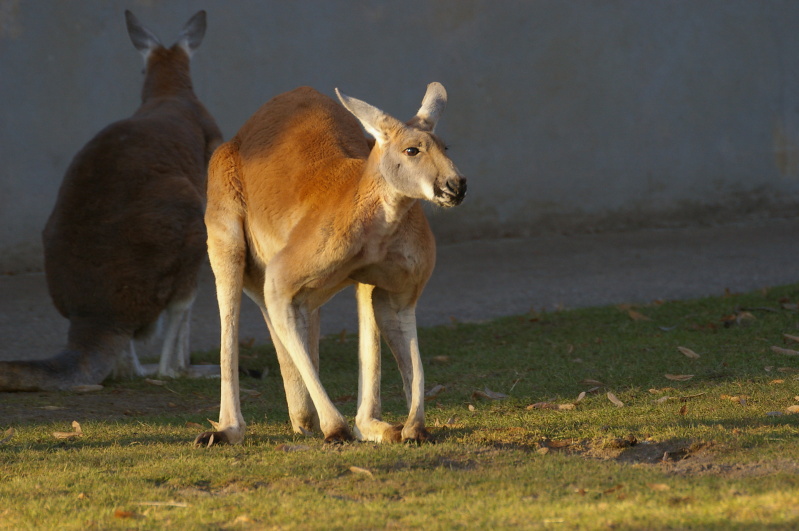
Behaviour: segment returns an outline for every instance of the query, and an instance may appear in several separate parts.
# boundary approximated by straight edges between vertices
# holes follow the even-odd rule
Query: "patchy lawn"
[[[428,393],[427,422],[438,444],[417,446],[358,443],[335,446],[291,433],[277,363],[269,345],[242,347],[244,414],[249,426],[245,444],[235,447],[193,448],[191,441],[218,413],[218,381],[157,381],[109,382],[95,393],[0,393],[1,426],[9,431],[0,437],[0,528],[350,529],[404,528],[702,529],[797,528],[799,518],[799,285],[746,294],[730,294],[708,299],[527,314],[479,324],[458,323],[420,331]],[[345,415],[354,418],[357,390],[357,337],[344,333],[323,340],[321,378]],[[405,412],[399,378],[391,354],[384,351],[384,407],[387,420],[400,422]],[[214,363],[219,353],[198,353],[196,357]]]

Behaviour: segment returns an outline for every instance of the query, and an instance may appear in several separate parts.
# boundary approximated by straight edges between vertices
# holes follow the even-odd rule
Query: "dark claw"
[[[401,442],[413,445],[414,444],[418,446],[422,444],[435,444],[435,440],[429,432],[423,427],[419,432],[416,438],[411,438],[405,439]]]
[[[354,436],[350,432],[347,428],[341,428],[333,432],[325,437],[325,443],[334,444],[342,444],[346,442],[351,442],[355,440]]]
[[[222,432],[209,431],[201,434],[196,437],[194,443],[194,447],[208,447],[216,445],[230,444],[225,434]]]

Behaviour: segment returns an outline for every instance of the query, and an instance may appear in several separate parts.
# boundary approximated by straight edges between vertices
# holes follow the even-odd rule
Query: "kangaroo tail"
[[[41,391],[68,390],[76,386],[83,385],[99,384],[109,376],[115,367],[117,358],[130,341],[130,336],[119,334],[96,338],[88,345],[82,348],[77,346],[71,341],[69,347],[52,358],[40,360],[0,361],[0,391]]]

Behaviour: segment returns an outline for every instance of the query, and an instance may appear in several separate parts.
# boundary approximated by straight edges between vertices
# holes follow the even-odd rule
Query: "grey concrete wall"
[[[403,119],[415,113],[427,83],[436,79],[447,87],[451,101],[438,131],[451,145],[450,154],[471,182],[466,203],[454,211],[430,211],[434,229],[442,240],[559,230],[579,230],[733,219],[753,215],[794,215],[799,198],[799,3],[792,0],[588,1],[584,0],[518,1],[491,0],[399,1],[130,0],[0,0],[0,273],[41,267],[40,232],[52,207],[62,175],[74,153],[104,125],[132,113],[138,105],[142,62],[126,35],[123,12],[128,7],[166,42],[172,42],[185,21],[199,8],[208,10],[208,35],[192,61],[195,90],[216,117],[227,139],[266,99],[299,85],[311,85],[331,95],[336,86]]]

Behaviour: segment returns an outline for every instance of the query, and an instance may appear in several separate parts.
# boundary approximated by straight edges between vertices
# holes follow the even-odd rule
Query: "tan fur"
[[[325,393],[318,376],[319,307],[345,286],[357,284],[359,314],[361,322],[359,408],[355,431],[362,440],[399,440],[398,429],[380,420],[379,376],[380,336],[381,331],[398,360],[410,412],[400,436],[404,440],[426,440],[423,415],[423,376],[416,337],[415,306],[435,263],[435,242],[418,199],[428,199],[446,207],[459,204],[465,193],[465,180],[444,152],[444,144],[431,133],[446,101],[446,91],[436,82],[429,87],[419,114],[405,125],[366,103],[338,94],[347,109],[311,88],[303,87],[273,98],[252,116],[233,139],[218,148],[209,164],[207,222],[209,255],[216,280],[222,327],[221,359],[222,389],[220,418],[215,431],[199,435],[196,442],[203,446],[211,441],[237,443],[244,438],[245,424],[241,415],[238,392],[238,318],[242,290],[261,307],[278,354],[293,430],[303,434],[320,427],[327,441],[352,439],[348,425]],[[376,139],[373,147],[362,131],[358,120]],[[404,149],[415,148],[421,152],[412,157]]]
[[[199,45],[205,30],[205,13],[201,11],[188,22],[177,44],[167,49],[127,11],[128,31],[134,44],[145,57],[146,69],[141,106],[132,117],[113,123],[97,134],[74,158],[65,175],[54,209],[43,233],[46,275],[51,297],[59,312],[71,321],[67,349],[50,360],[0,363],[0,390],[67,389],[75,385],[100,383],[114,371],[119,376],[130,376],[142,372],[132,346],[132,339],[151,332],[163,311],[170,317],[160,367],[162,375],[172,376],[186,366],[188,355],[188,324],[198,270],[204,258],[206,235],[203,222],[206,166],[213,150],[221,141],[221,135],[212,117],[194,95],[189,70],[190,53]]]

